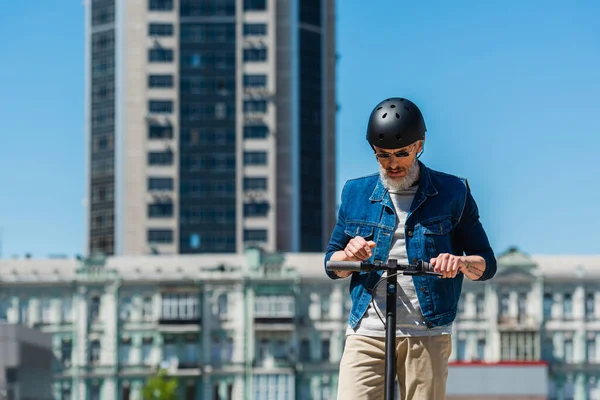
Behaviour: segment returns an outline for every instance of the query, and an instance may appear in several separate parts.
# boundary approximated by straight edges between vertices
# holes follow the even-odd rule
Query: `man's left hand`
[[[485,260],[479,256],[457,256],[447,253],[443,253],[432,259],[430,261],[435,271],[443,274],[441,278],[454,278],[458,273],[460,271],[468,278],[472,280],[476,280],[480,278],[485,270]]]

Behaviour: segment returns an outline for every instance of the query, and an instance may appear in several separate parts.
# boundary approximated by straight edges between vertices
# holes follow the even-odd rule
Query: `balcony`
[[[158,321],[160,325],[201,325],[201,319],[199,316],[197,317],[169,316],[162,316]]]

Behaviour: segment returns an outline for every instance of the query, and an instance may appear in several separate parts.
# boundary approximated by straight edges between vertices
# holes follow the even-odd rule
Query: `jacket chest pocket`
[[[452,232],[453,226],[450,215],[446,217],[439,218],[421,223],[421,230],[422,228],[424,246],[428,257],[435,257],[441,253],[453,253],[452,236]]]
[[[346,223],[345,234],[352,238],[359,236],[363,238],[368,241],[373,240],[374,236],[374,227],[371,225],[362,224],[358,223]]]

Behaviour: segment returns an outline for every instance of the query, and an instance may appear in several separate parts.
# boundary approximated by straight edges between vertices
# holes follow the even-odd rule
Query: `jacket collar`
[[[420,169],[420,180],[418,192],[419,192],[428,196],[434,196],[438,194],[437,190],[432,182],[429,169],[420,161],[418,160],[419,165]],[[374,189],[370,198],[371,201],[382,201],[384,197],[388,195],[388,190],[384,185],[380,177],[378,177],[377,183]]]

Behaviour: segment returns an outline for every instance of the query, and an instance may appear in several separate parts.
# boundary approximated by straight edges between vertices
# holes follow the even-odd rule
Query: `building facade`
[[[86,130],[88,158],[87,231],[88,252],[123,255],[211,253],[242,252],[246,243],[257,243],[270,251],[307,252],[322,250],[335,223],[335,19],[334,0],[136,0],[86,0]]]
[[[0,320],[38,328],[53,335],[52,347],[56,358],[54,391],[55,399],[141,399],[140,392],[147,378],[163,367],[180,380],[181,399],[336,399],[337,375],[349,310],[348,279],[332,281],[323,273],[323,253],[269,253],[250,248],[244,254],[124,256],[84,260],[6,260],[0,262]],[[599,399],[600,356],[597,344],[600,333],[600,256],[529,256],[513,249],[500,256],[497,277],[485,283],[465,281],[458,317],[453,327],[453,366],[477,363],[497,365],[548,363],[548,399]],[[502,393],[481,393],[482,398],[498,398]],[[454,383],[448,387],[464,388],[470,382]],[[470,376],[461,372],[450,376]]]

